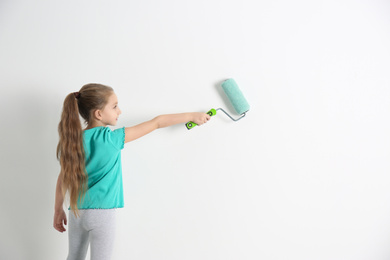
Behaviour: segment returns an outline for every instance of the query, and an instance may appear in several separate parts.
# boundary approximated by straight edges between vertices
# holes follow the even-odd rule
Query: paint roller
[[[211,109],[206,113],[212,116],[216,115],[216,111],[220,110],[225,113],[228,117],[234,121],[237,121],[243,118],[249,110],[250,107],[234,79],[226,79],[222,84],[222,88],[227,96],[229,100],[232,104],[235,110],[240,116],[240,117],[236,119],[229,115],[225,110],[221,108],[215,109]],[[186,122],[186,126],[188,130],[189,130],[196,126],[197,124],[191,121],[187,123]]]

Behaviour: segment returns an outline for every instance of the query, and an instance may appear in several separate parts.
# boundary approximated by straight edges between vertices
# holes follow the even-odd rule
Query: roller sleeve
[[[234,80],[235,79],[227,79],[229,80],[225,80],[222,84],[222,87],[229,100],[232,104],[235,110],[238,114],[243,114],[249,111],[250,107],[247,101],[243,95],[237,84]]]

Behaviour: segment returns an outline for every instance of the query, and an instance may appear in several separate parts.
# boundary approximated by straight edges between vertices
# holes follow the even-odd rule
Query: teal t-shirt
[[[78,205],[78,209],[99,209],[124,208],[122,175],[121,151],[124,147],[125,137],[125,128],[120,128],[113,131],[108,127],[103,127],[103,126],[85,130],[83,134],[86,165],[86,169],[88,177],[88,188],[83,200],[79,200]]]

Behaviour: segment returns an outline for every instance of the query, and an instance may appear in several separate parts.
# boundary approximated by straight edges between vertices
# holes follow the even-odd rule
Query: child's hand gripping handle
[[[185,124],[188,130],[192,129],[193,127],[197,126],[197,124],[191,121],[189,122],[188,122]],[[214,109],[209,109],[211,110],[206,113],[211,116],[217,115],[216,114],[216,110]]]

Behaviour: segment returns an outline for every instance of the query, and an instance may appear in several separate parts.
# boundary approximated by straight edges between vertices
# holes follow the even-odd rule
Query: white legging
[[[115,209],[88,209],[79,211],[80,216],[76,218],[72,211],[69,211],[69,227],[68,231],[69,237],[69,252],[67,260],[84,260],[86,256],[89,244],[91,245],[90,253],[91,257],[91,260],[110,260],[112,253],[114,244],[116,224],[116,214]]]

